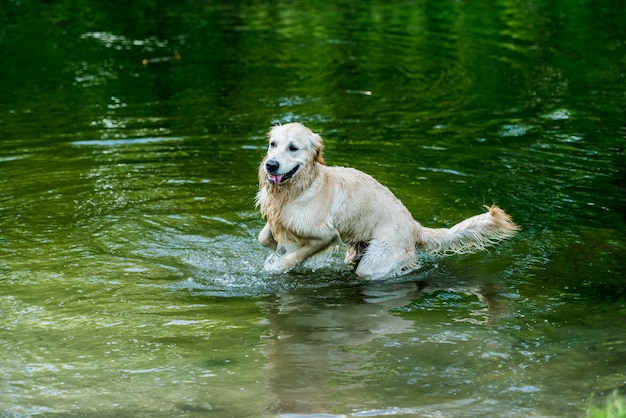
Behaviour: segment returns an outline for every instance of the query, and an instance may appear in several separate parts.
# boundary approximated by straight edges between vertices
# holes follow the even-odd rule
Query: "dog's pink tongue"
[[[272,174],[270,174],[269,177],[272,183],[275,184],[280,184],[284,176],[283,174],[276,175]]]

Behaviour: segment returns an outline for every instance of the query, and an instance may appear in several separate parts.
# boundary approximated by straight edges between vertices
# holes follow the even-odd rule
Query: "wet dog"
[[[374,279],[404,275],[417,268],[416,249],[420,248],[429,253],[446,254],[462,254],[482,250],[514,234],[518,228],[504,211],[495,205],[488,208],[488,212],[467,219],[449,228],[427,228],[418,223],[395,195],[372,177],[356,169],[326,166],[323,159],[323,142],[321,137],[298,122],[273,127],[268,134],[269,148],[259,168],[260,188],[256,197],[257,205],[267,222],[258,237],[259,242],[279,254],[279,270],[289,270],[315,255],[341,244],[347,245],[345,262],[353,265],[358,276],[369,279]]]

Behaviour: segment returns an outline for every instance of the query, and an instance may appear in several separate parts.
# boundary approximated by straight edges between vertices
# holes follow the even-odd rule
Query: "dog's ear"
[[[316,134],[317,133],[312,133],[312,141],[313,147],[316,153],[316,160],[321,164],[325,164],[323,157],[323,141],[320,135]]]
[[[265,170],[264,167],[267,156],[262,159],[261,165],[260,163],[258,173],[259,181],[258,186],[259,188],[263,188],[267,183],[267,175]]]

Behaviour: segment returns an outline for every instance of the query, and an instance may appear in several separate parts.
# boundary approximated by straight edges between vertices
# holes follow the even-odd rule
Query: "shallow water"
[[[0,68],[0,324],[0,416],[389,416],[583,416],[591,398],[626,389],[626,231],[624,207],[625,12],[619,3],[562,0],[548,6],[534,2],[376,2],[170,3],[141,2],[134,5],[23,1],[7,3],[0,12],[3,64]],[[301,121],[326,138],[326,163],[361,168],[392,189],[422,224],[446,228],[496,201],[524,228],[515,238],[486,253],[452,258],[423,258],[421,270],[401,279],[370,283],[358,281],[337,253],[323,267],[276,275],[262,270],[267,253],[255,240],[263,222],[254,206],[257,167],[265,149],[265,133],[274,123]]]

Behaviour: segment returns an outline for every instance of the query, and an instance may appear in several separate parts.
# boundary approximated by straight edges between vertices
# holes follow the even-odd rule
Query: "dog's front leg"
[[[265,247],[272,249],[274,252],[277,248],[277,243],[273,236],[272,232],[268,223],[266,224],[259,234],[258,239],[259,243]]]
[[[296,251],[289,254],[285,257],[283,266],[287,269],[289,269],[303,262],[310,257],[326,249],[335,242],[336,236],[332,235],[333,236],[311,239],[307,239],[304,245],[300,246]]]

